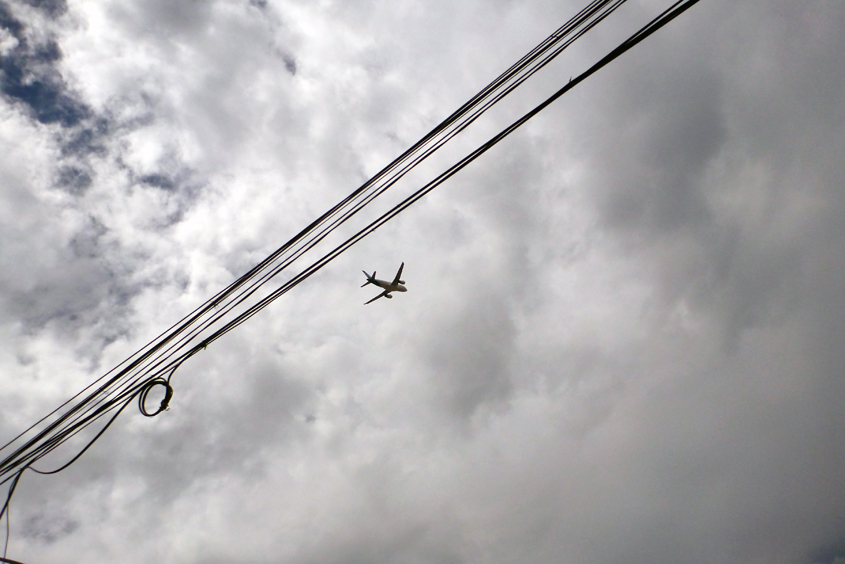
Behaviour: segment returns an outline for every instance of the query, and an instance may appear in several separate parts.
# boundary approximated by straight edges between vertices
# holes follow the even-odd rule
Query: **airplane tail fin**
[[[365,275],[367,279],[367,281],[360,287],[363,287],[367,285],[372,283],[372,282],[375,278],[376,274],[375,270],[372,276],[371,276],[364,271],[362,271]]]

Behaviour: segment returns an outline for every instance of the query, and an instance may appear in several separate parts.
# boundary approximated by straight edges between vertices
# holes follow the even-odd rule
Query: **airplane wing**
[[[398,271],[392,283],[394,285],[398,284],[399,283],[404,266],[404,262],[402,262]]]
[[[388,292],[386,291],[383,292],[370,300],[363,305],[366,305],[382,297],[386,296]]]

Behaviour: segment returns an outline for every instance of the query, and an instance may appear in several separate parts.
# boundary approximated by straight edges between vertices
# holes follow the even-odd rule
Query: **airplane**
[[[376,271],[374,271],[372,276],[363,271],[367,279],[367,281],[361,287],[372,284],[384,289],[382,293],[368,301],[364,305],[368,304],[382,297],[392,299],[391,292],[406,292],[407,288],[404,286],[405,282],[400,279],[404,267],[404,263],[403,261],[393,281],[389,282],[383,280],[375,279]]]

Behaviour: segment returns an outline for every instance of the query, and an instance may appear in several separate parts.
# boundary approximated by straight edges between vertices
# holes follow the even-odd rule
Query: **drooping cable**
[[[209,328],[255,293],[259,287],[284,269],[325,236],[323,231],[312,234],[356,198],[348,197],[284,245],[261,263],[172,327],[150,344],[71,399],[76,399],[84,392],[111,375],[109,380],[8,456],[0,464],[0,484],[12,480],[6,502],[0,512],[0,520],[6,513],[8,526],[8,507],[15,488],[23,472],[28,468],[45,475],[59,472],[77,460],[102,434],[133,399],[138,396],[141,412],[150,417],[164,410],[173,393],[169,381],[174,371],[186,360],[247,320],[325,266],[353,245],[373,232],[479,157],[567,92],[697,3],[700,0],[679,0],[586,71],[571,80],[554,94],[427,184],[420,188],[279,287],[263,297],[206,337],[197,339],[201,331]],[[31,465],[100,418],[116,409],[109,421],[85,447],[66,464],[55,470],[47,472],[34,469]],[[147,412],[144,407],[147,395],[152,387],[165,385],[165,398],[156,412]],[[4,446],[0,452],[70,403],[69,401]],[[298,249],[278,265],[268,268],[277,259],[293,248]],[[324,233],[331,232],[351,215],[342,215]],[[597,23],[587,22],[581,30],[571,32],[579,37]],[[612,2],[592,2],[614,9],[624,0]],[[357,213],[371,199],[345,213]],[[250,287],[249,282],[256,278],[262,282]],[[308,243],[302,247],[294,247],[303,240]],[[201,328],[199,332],[193,326],[196,322]],[[364,192],[360,187],[355,197]],[[391,171],[403,169],[390,166]],[[221,311],[213,311],[222,304]]]
[[[11,460],[47,437],[50,433],[59,432],[64,439],[76,433],[61,433],[58,428],[65,423],[75,426],[91,423],[90,414],[98,412],[99,403],[138,383],[139,379],[156,377],[155,371],[171,355],[253,295],[262,286],[323,239],[331,232],[396,182],[411,169],[464,129],[488,109],[552,59],[575,40],[619,7],[626,0],[595,0],[425,136],[410,149],[252,269],[149,344],[114,370],[108,373],[54,411],[52,415],[108,376],[113,376],[0,463],[0,478],[10,467]],[[359,204],[337,217],[357,200]],[[280,264],[273,264],[280,258],[286,259]],[[331,223],[315,234],[316,229]],[[217,313],[212,310],[222,304]]]

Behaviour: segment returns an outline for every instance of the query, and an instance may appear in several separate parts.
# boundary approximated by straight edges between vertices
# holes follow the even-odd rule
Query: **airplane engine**
[[[402,280],[398,280],[398,283],[404,285],[405,283],[406,282]]]
[[[391,299],[394,297],[390,294],[385,294],[385,297],[389,299]]]

